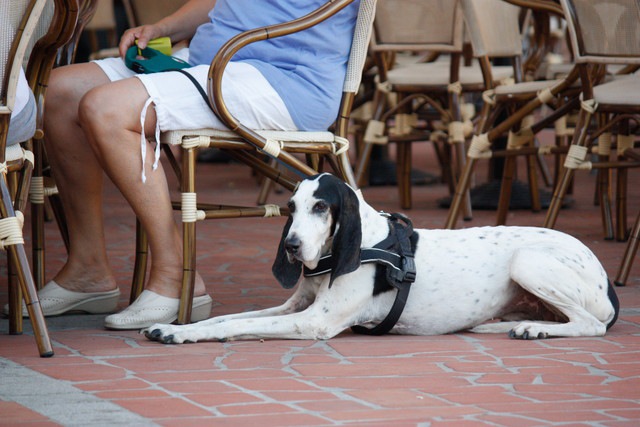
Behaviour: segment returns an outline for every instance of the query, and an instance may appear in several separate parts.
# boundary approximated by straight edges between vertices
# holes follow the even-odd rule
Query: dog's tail
[[[617,321],[620,309],[620,305],[619,300],[612,284],[611,281],[608,281],[608,297],[613,306],[614,310],[614,316],[611,321],[607,325],[607,330],[609,330],[615,323]]]

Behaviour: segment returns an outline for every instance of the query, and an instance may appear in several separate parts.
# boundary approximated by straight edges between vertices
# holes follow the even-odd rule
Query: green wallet
[[[148,47],[141,50],[135,44],[127,50],[125,57],[125,65],[129,68],[137,73],[141,73],[148,74],[166,71],[172,71],[192,67],[189,63],[180,59],[163,53],[157,50]]]

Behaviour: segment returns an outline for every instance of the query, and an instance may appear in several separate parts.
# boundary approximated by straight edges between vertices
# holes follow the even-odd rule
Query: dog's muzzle
[[[300,240],[297,236],[294,235],[286,238],[285,243],[285,249],[287,253],[290,258],[298,258],[300,250],[301,244],[302,244]]]

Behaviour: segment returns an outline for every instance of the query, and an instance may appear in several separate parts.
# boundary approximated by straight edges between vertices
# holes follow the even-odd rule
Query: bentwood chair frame
[[[368,118],[356,169],[358,185],[365,185],[370,165],[370,158],[374,145],[385,145],[396,142],[397,150],[396,161],[398,176],[398,185],[401,207],[407,209],[411,207],[411,142],[419,140],[429,140],[431,134],[435,135],[433,127],[427,123],[427,129],[417,129],[417,113],[427,107],[436,111],[434,119],[461,125],[459,101],[460,95],[459,71],[463,45],[463,23],[458,0],[381,0],[378,4],[370,48],[370,53],[376,64],[376,88],[372,103],[372,116]],[[411,53],[414,59],[404,60],[398,63],[401,54]],[[429,56],[437,56],[439,61],[431,62]],[[443,162],[443,167],[448,170],[448,162]],[[464,135],[455,142],[464,142]],[[464,155],[464,149],[458,153]]]
[[[598,173],[598,189],[605,237],[622,241],[627,238],[627,216],[626,197],[628,168],[640,166],[640,154],[635,147],[637,136],[632,133],[633,127],[637,133],[640,122],[640,104],[637,100],[637,94],[640,90],[640,77],[634,74],[602,83],[604,67],[610,64],[640,66],[640,3],[636,0],[561,0],[567,21],[571,41],[582,84],[581,108],[572,142],[561,175],[546,216],[544,226],[554,228],[565,195],[576,170],[587,170],[596,169]],[[637,220],[616,283],[625,283],[636,250],[640,228]],[[611,173],[616,170],[616,223],[614,227],[610,205]]]
[[[183,245],[183,274],[181,300],[177,322],[190,323],[196,267],[196,221],[207,219],[277,216],[287,211],[274,205],[244,207],[198,203],[195,182],[198,148],[214,147],[227,152],[237,160],[245,164],[262,175],[289,190],[293,190],[300,179],[317,173],[326,161],[341,178],[356,188],[355,181],[348,154],[348,129],[350,113],[359,86],[367,51],[376,4],[376,0],[361,0],[339,112],[332,131],[322,132],[286,132],[251,130],[238,121],[228,110],[222,97],[221,85],[224,69],[236,52],[248,44],[305,30],[332,16],[350,4],[354,0],[335,0],[326,3],[314,12],[293,21],[241,33],[227,42],[214,57],[209,70],[208,94],[214,112],[229,130],[209,129],[167,132],[160,135],[164,150],[181,183],[181,201],[174,204],[182,213]],[[147,261],[147,244],[146,235],[138,223],[136,245],[136,259],[131,298],[133,301],[143,288]],[[297,177],[286,175],[271,163],[263,161],[265,156],[274,159],[296,173]],[[181,145],[181,167],[173,156],[170,145]],[[296,154],[304,154],[308,162],[298,158]]]
[[[453,190],[457,178],[465,163],[465,140],[472,134],[475,111],[472,103],[464,103],[465,94],[479,93],[488,88],[479,61],[464,61],[466,45],[464,38],[464,24],[459,0],[435,0],[423,1],[401,0],[380,1],[374,28],[374,34],[370,50],[375,57],[378,71],[376,92],[373,104],[373,114],[367,125],[357,169],[357,181],[362,186],[369,171],[369,160],[373,145],[380,144],[396,143],[397,153],[396,158],[400,204],[403,209],[411,209],[411,154],[412,142],[429,140],[435,143],[446,141],[444,150],[437,150],[443,170],[443,176]],[[411,52],[418,56],[427,53],[429,59],[396,65],[389,61],[401,52]],[[512,68],[499,66],[489,84],[489,88],[512,76]],[[470,204],[467,211],[470,216]]]
[[[537,156],[542,153],[551,154],[563,154],[567,148],[557,147],[541,148],[534,145],[534,135],[574,109],[577,102],[570,100],[558,105],[559,97],[571,92],[579,76],[575,68],[563,79],[549,83],[542,87],[532,86],[534,90],[523,90],[515,99],[520,105],[515,110],[511,109],[510,114],[501,123],[494,123],[494,117],[485,116],[480,119],[477,128],[477,134],[473,136],[467,155],[467,162],[456,188],[445,224],[445,228],[455,228],[460,213],[464,195],[469,188],[472,176],[478,160],[498,157],[527,156]],[[498,223],[503,225],[508,210],[514,163],[506,163],[511,169],[504,172],[498,209]],[[513,5],[558,15],[562,15],[562,9],[552,0],[501,0]],[[555,108],[551,113],[534,123],[526,119],[544,104]],[[522,85],[530,85],[536,82],[525,82],[521,80],[514,85],[504,87],[504,101],[514,98],[515,88]],[[505,149],[495,149],[494,142],[504,135],[509,135],[509,141]],[[533,163],[529,163],[529,178],[531,190],[536,191]],[[531,200],[538,200],[538,196],[534,193]],[[462,0],[471,4],[476,0]],[[573,96],[577,96],[577,90]]]
[[[51,357],[53,352],[44,316],[38,299],[36,287],[25,252],[20,212],[24,210],[34,161],[32,152],[23,149],[21,145],[16,145],[7,150],[6,141],[11,114],[15,100],[18,77],[29,51],[29,46],[47,5],[47,0],[28,0],[20,1],[12,0],[10,5],[4,4],[7,8],[3,17],[3,37],[12,42],[8,51],[3,52],[0,76],[1,87],[0,96],[0,193],[2,200],[0,207],[1,246],[9,252],[9,333],[16,334],[22,333],[22,301],[23,297],[31,321],[39,352],[42,357]],[[20,184],[12,192],[7,180],[7,173],[22,173]],[[56,9],[55,15],[66,18],[70,15],[63,9]],[[15,286],[14,275],[21,288]],[[54,32],[55,21],[49,26]],[[37,45],[33,52],[37,51]]]
[[[45,135],[43,121],[46,95],[50,74],[54,67],[72,63],[82,30],[95,11],[98,0],[54,0],[55,13],[49,30],[45,36],[35,45],[27,67],[27,76],[33,89],[38,109],[36,133],[30,142],[34,155],[34,168],[29,191],[29,201],[31,205],[32,245],[32,263],[35,283],[38,288],[42,288],[45,282],[45,231],[46,213],[45,204],[48,200],[51,207],[67,251],[69,247],[69,242],[65,216],[57,190],[49,169],[44,142]]]

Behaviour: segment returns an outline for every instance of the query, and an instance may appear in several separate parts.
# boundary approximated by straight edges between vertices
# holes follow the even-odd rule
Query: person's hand
[[[145,48],[150,40],[163,36],[163,35],[158,27],[154,25],[145,25],[136,27],[126,30],[121,37],[119,45],[119,53],[123,59],[128,48],[134,45],[136,40],[138,41],[138,46],[141,50]]]

